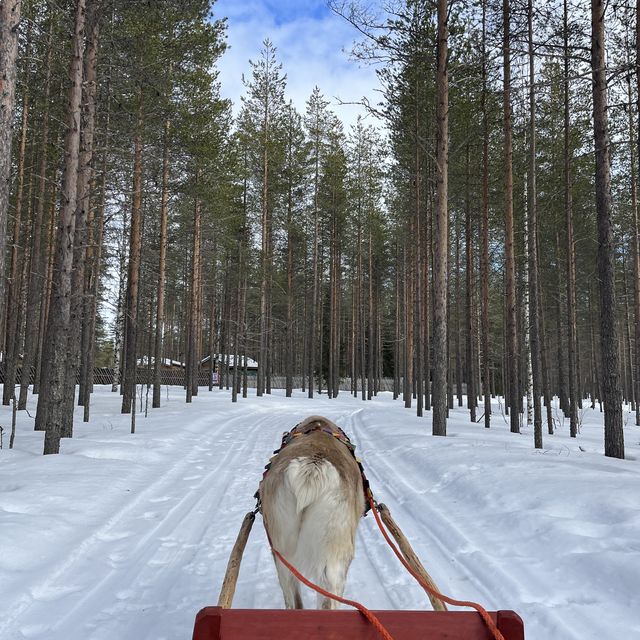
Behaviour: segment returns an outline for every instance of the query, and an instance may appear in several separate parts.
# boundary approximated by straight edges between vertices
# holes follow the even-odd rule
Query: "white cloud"
[[[339,102],[358,102],[365,96],[373,104],[379,103],[378,84],[373,67],[349,60],[349,51],[358,33],[343,20],[327,11],[323,2],[309,3],[305,12],[287,11],[286,2],[280,2],[276,11],[273,0],[219,0],[214,7],[216,17],[228,16],[228,49],[219,63],[222,96],[234,101],[234,113],[239,112],[240,96],[245,93],[241,74],[250,75],[249,59],[258,60],[264,38],[270,38],[277,48],[277,56],[287,76],[287,95],[299,111],[304,112],[306,101],[316,84],[331,103],[331,108],[341,119],[347,128],[356,121],[358,115],[366,115],[366,110],[358,105],[344,105]],[[371,115],[366,121],[375,122]]]

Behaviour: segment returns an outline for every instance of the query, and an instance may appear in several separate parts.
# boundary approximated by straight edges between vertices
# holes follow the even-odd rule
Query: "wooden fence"
[[[161,369],[160,373],[161,385],[185,386],[185,370],[177,369]],[[110,385],[113,381],[113,368],[95,368],[93,382],[97,385]],[[153,384],[153,372],[144,367],[137,369],[136,384]],[[271,388],[282,389],[286,388],[286,376],[271,376]],[[201,370],[198,375],[198,385],[208,387],[209,383],[209,370]],[[380,391],[393,391],[393,378],[381,378],[380,383]],[[348,376],[341,379],[339,387],[341,391],[351,391],[351,380]],[[293,388],[299,390],[302,386],[302,376],[293,376]],[[222,375],[223,385],[226,389],[232,382],[232,373],[228,376]],[[249,375],[247,382],[249,388],[256,388],[256,377]],[[22,369],[18,367],[16,375],[16,384],[21,384]],[[0,383],[4,383],[4,365],[0,362]],[[30,379],[30,384],[34,382],[35,371],[32,367]],[[323,384],[323,392],[326,392],[326,384]]]

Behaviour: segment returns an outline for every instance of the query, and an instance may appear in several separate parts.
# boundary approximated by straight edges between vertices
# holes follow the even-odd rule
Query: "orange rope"
[[[491,632],[495,640],[505,640],[502,634],[487,611],[480,605],[474,602],[468,601],[459,601],[444,595],[429,586],[412,568],[389,536],[381,520],[374,502],[372,494],[369,494],[368,499],[377,524],[385,539],[398,558],[407,570],[427,592],[439,599],[451,605],[469,607],[476,609]]]
[[[318,593],[326,597],[355,608],[362,613],[365,617],[385,640],[394,640],[393,638],[373,612],[372,612],[359,602],[341,597],[328,591],[313,583],[305,577],[274,548],[265,523],[265,530],[271,549],[274,554],[297,579]]]

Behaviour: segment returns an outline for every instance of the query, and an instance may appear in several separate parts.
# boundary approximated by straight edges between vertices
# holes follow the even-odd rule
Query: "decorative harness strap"
[[[273,452],[273,455],[265,466],[265,470],[263,474],[263,481],[271,467],[273,461],[279,452],[296,438],[318,431],[321,431],[335,438],[347,447],[357,464],[359,468],[363,484],[363,488],[365,501],[365,510],[362,516],[366,516],[371,507],[369,502],[373,495],[361,461],[355,454],[356,447],[350,440],[344,431],[338,427],[332,428],[327,425],[320,426],[316,425],[307,429],[299,429],[301,422],[291,430],[283,433],[281,444],[279,448]],[[261,505],[258,489],[254,496],[257,500],[257,510],[261,512]]]

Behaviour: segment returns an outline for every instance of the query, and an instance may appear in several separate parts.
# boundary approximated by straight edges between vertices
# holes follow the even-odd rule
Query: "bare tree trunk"
[[[592,0],[592,44],[593,112],[596,170],[596,201],[598,236],[598,251],[597,258],[600,294],[600,320],[603,393],[605,428],[605,456],[624,458],[624,444],[617,331],[616,322],[616,308],[614,241],[611,204],[610,164],[607,107],[607,86],[605,60],[604,0]]]
[[[57,169],[54,174],[50,189],[50,202],[46,226],[47,230],[46,241],[47,246],[43,253],[41,267],[45,277],[43,289],[43,297],[40,312],[38,338],[38,351],[36,359],[36,371],[34,383],[33,394],[38,395],[42,376],[43,366],[44,341],[48,320],[53,278],[53,270],[55,254],[56,230],[56,204],[58,197],[58,189],[59,183]],[[45,421],[36,421],[35,430],[45,430]],[[54,146],[58,146],[60,136],[57,134]]]
[[[409,244],[405,237],[403,248],[403,303],[404,313],[402,314],[403,322],[403,396],[405,408],[410,408],[412,395],[411,385],[412,381],[413,350],[412,327],[410,313],[412,292],[411,294],[411,261]],[[363,358],[363,371],[364,369],[364,356]],[[364,373],[363,375],[363,386],[364,384]]]
[[[155,337],[154,349],[153,391],[152,408],[159,408],[161,404],[161,379],[160,374],[163,357],[163,342],[166,270],[167,236],[168,219],[169,181],[169,141],[170,123],[168,119],[164,122],[163,157],[162,184],[160,212],[159,257],[158,270],[157,299]]]
[[[285,354],[286,397],[291,397],[293,388],[293,368],[294,364],[293,359],[294,350],[293,321],[293,300],[294,296],[293,287],[294,280],[293,265],[293,186],[290,178],[288,186],[287,197],[287,296],[286,319],[286,337]],[[291,139],[289,140],[288,151],[288,162],[291,169],[293,163]],[[289,114],[291,118],[291,112]]]
[[[130,413],[135,400],[135,393],[137,366],[137,337],[138,297],[141,255],[142,191],[142,133],[143,121],[142,92],[140,88],[138,96],[138,108],[136,129],[134,137],[134,152],[131,224],[129,244],[129,254],[126,303],[125,310],[125,332],[124,375],[122,383],[122,413]],[[132,422],[132,433],[135,427]]]
[[[270,267],[269,263],[270,245],[270,225],[269,221],[270,215],[268,200],[269,194],[269,155],[268,151],[269,129],[269,113],[268,92],[266,92],[263,123],[264,137],[263,141],[262,192],[261,214],[262,220],[262,253],[260,300],[260,317],[259,356],[257,378],[257,396],[262,396],[265,389],[265,381],[269,364],[268,359],[269,338],[268,334],[270,305],[269,294],[270,285],[269,280]]]
[[[374,297],[373,278],[372,239],[372,220],[369,216],[368,259],[368,294],[367,298],[368,306],[368,320],[367,343],[368,348],[367,365],[367,399],[371,400],[373,396],[374,358]]]
[[[85,384],[85,391],[83,421],[88,423],[90,414],[90,401],[93,390],[93,374],[95,359],[95,339],[98,295],[102,255],[102,249],[104,234],[106,198],[106,187],[108,139],[110,107],[110,95],[107,99],[107,114],[105,126],[105,136],[102,167],[102,182],[100,192],[100,202],[95,220],[96,235],[94,241],[93,255],[90,264],[90,272],[88,280],[88,287],[89,293],[86,308],[87,315],[83,343],[86,354],[86,360],[84,376]]]
[[[634,304],[635,328],[634,332],[635,344],[635,392],[636,404],[635,419],[636,425],[640,426],[640,226],[638,220],[637,187],[636,180],[640,173],[640,169],[634,177],[633,151],[631,155],[632,165],[632,179],[633,183],[632,196],[633,217],[634,279]],[[638,148],[637,158],[640,159],[640,0],[637,0],[636,7],[636,65],[637,101],[638,133],[636,141]],[[633,129],[632,120],[631,98],[630,100],[629,115],[631,131]],[[633,145],[633,136],[631,133],[630,138],[631,145]]]
[[[245,250],[244,233],[238,239],[238,256],[237,279],[236,312],[236,319],[234,329],[233,343],[234,347],[234,359],[233,361],[234,365],[232,391],[232,402],[236,402],[241,380],[240,354],[241,350],[239,345],[241,333],[241,327],[243,323],[244,309],[244,275],[245,271],[244,260]]]
[[[45,429],[44,454],[54,454],[59,452],[61,433],[65,418],[64,396],[67,360],[68,335],[70,327],[72,270],[75,228],[75,211],[77,203],[77,190],[80,136],[85,14],[85,0],[76,0],[75,19],[69,74],[70,84],[67,107],[67,128],[65,136],[65,160],[62,181],[61,203],[56,248],[54,274],[43,355],[42,390],[39,396],[35,428]]]
[[[631,405],[631,409],[635,411],[634,378],[634,373],[631,337],[629,303],[626,251],[623,254],[623,263],[622,267],[623,275],[624,318],[624,346],[623,351],[625,358],[625,370],[624,399]]]
[[[87,259],[85,285],[85,301],[84,305],[81,347],[82,353],[79,395],[79,404],[84,405],[83,421],[88,423],[90,415],[90,400],[93,389],[93,372],[95,360],[95,341],[97,308],[105,221],[107,169],[107,165],[110,136],[109,132],[111,109],[111,76],[109,72],[106,83],[106,103],[103,130],[104,139],[102,143],[102,171],[100,193],[95,215],[90,207],[88,228],[90,236],[87,247]]]
[[[209,326],[209,339],[208,343],[209,361],[209,374],[208,378],[209,386],[209,391],[213,391],[213,376],[218,359],[216,350],[217,342],[217,331],[218,329],[216,316],[217,312],[216,300],[217,294],[217,236],[214,235],[212,246],[211,292],[211,296],[209,316],[210,317]],[[246,184],[245,186],[245,199],[246,197]]]
[[[54,21],[51,15],[47,44],[47,53],[45,65],[44,112],[41,136],[41,144],[38,192],[33,229],[33,236],[28,288],[25,327],[25,350],[22,367],[22,375],[18,410],[26,410],[30,373],[36,361],[38,341],[38,330],[39,308],[43,297],[45,284],[41,268],[44,264],[43,255],[43,237],[46,232],[44,221],[44,215],[48,162],[49,128],[49,111],[51,76],[52,38]]]
[[[121,372],[124,359],[125,310],[125,295],[126,297],[125,276],[126,236],[127,221],[126,206],[123,210],[122,232],[119,242],[119,262],[118,277],[119,281],[116,316],[114,327],[113,365],[112,392],[117,392],[122,380]]]
[[[532,387],[534,418],[534,448],[543,448],[542,431],[541,378],[540,344],[539,333],[539,311],[540,303],[538,295],[537,207],[536,162],[536,122],[535,83],[533,29],[533,0],[528,1],[529,91],[530,131],[529,139],[530,145],[529,151],[528,214],[528,240],[529,252],[528,259],[530,307],[529,314],[530,349],[532,376]]]
[[[577,411],[578,393],[576,359],[577,353],[576,320],[576,294],[575,289],[576,273],[572,203],[570,129],[569,96],[569,45],[568,22],[568,1],[564,0],[564,10],[563,14],[564,26],[563,32],[564,44],[564,77],[563,81],[564,111],[564,204],[565,211],[567,235],[566,242],[567,288],[568,357],[570,437],[576,437],[578,428],[578,416]]]
[[[557,272],[556,321],[557,359],[557,388],[560,408],[565,414],[569,414],[569,402],[567,389],[564,341],[564,324],[562,321],[564,314],[564,308],[563,304],[564,296],[563,292],[565,275],[562,266],[562,255],[559,231],[556,231],[556,250]]]
[[[316,334],[318,318],[318,311],[320,291],[319,290],[319,259],[318,255],[319,247],[319,219],[317,199],[318,197],[318,163],[316,159],[316,166],[314,196],[314,221],[313,242],[312,275],[313,280],[312,285],[312,294],[311,315],[309,326],[308,358],[309,362],[308,367],[308,397],[313,399],[315,382],[314,380],[316,360]]]
[[[414,267],[416,288],[415,321],[415,353],[416,413],[419,418],[423,415],[424,399],[424,365],[423,361],[424,349],[423,341],[424,335],[424,319],[423,278],[423,246],[421,238],[422,220],[421,193],[421,184],[422,164],[419,140],[420,133],[419,102],[418,86],[416,81],[415,154],[415,226],[416,232],[415,253],[416,257]]]
[[[467,143],[466,149],[465,229],[466,277],[466,349],[467,371],[466,377],[467,383],[467,406],[470,412],[470,421],[476,423],[476,410],[477,402],[475,366],[475,354],[474,341],[476,333],[475,319],[476,315],[474,301],[475,278],[474,267],[475,263],[474,256],[474,245],[472,235],[472,230],[470,184],[470,147]]]
[[[359,364],[361,380],[361,396],[362,400],[366,400],[365,369],[365,361],[366,357],[365,346],[365,327],[364,304],[364,282],[362,252],[362,231],[359,216],[358,221],[358,234],[357,238],[358,252],[358,316],[359,338]]]
[[[21,132],[18,154],[18,174],[15,209],[11,250],[11,260],[9,273],[7,298],[8,302],[6,320],[4,324],[6,330],[5,345],[5,380],[3,388],[3,405],[8,406],[15,393],[16,372],[17,368],[20,294],[22,286],[21,280],[23,252],[19,250],[22,227],[22,216],[24,188],[24,174],[29,107],[29,91],[25,88],[22,104]]]
[[[433,369],[433,435],[446,435],[447,406],[447,287],[448,265],[448,215],[447,211],[448,183],[448,31],[447,23],[448,11],[448,0],[437,0],[438,24],[437,73],[436,77],[437,95],[436,117],[438,130],[437,141],[437,198],[434,225],[434,324],[433,347],[434,356]]]
[[[506,353],[509,394],[510,422],[511,432],[520,433],[519,422],[520,392],[518,370],[518,348],[516,310],[516,299],[513,202],[512,129],[511,95],[510,34],[510,0],[503,0],[503,17],[504,33],[503,54],[504,76],[503,102],[504,114],[505,208],[504,213],[505,235],[505,257],[506,319]]]
[[[3,322],[5,315],[5,262],[8,212],[11,187],[11,153],[15,104],[16,62],[18,50],[18,26],[20,21],[21,5],[21,0],[1,0],[0,5],[0,336],[4,334]]]
[[[71,437],[73,425],[73,416],[74,400],[80,353],[82,316],[84,306],[87,223],[91,201],[90,191],[94,142],[97,83],[97,61],[100,21],[99,16],[101,0],[90,0],[87,6],[86,23],[87,37],[84,63],[83,98],[77,189],[77,198],[74,246],[70,324],[68,339],[68,355],[66,379],[65,401],[67,405],[66,418],[61,437]]]
[[[594,333],[594,326],[596,323],[595,315],[592,311],[592,292],[590,287],[588,301],[589,301],[588,308],[589,316],[591,359],[592,363],[591,405],[591,409],[595,409],[595,404],[596,398],[599,402],[601,413],[602,411],[602,396],[601,392],[599,360]]]
[[[461,315],[460,292],[460,240],[461,230],[459,222],[459,216],[457,216],[455,223],[455,234],[456,238],[455,245],[455,287],[454,285],[455,311],[456,317],[454,335],[455,343],[455,374],[457,403],[459,407],[463,406],[462,380],[463,374],[461,340]]]
[[[482,376],[484,403],[484,420],[486,429],[490,427],[491,407],[489,332],[488,294],[489,282],[489,211],[488,200],[489,196],[488,161],[488,116],[486,102],[487,85],[486,52],[486,4],[487,0],[483,0],[482,5],[482,93],[481,97],[483,124],[482,180],[482,210],[481,233],[481,304],[482,362],[483,372]]]
[[[198,349],[198,339],[200,324],[199,303],[200,275],[201,213],[201,204],[200,197],[196,193],[194,208],[193,241],[191,271],[191,290],[189,324],[189,334],[187,356],[185,363],[187,376],[186,385],[186,402],[191,403],[195,387],[197,396],[197,378],[200,359]],[[196,190],[199,176],[196,170]]]

